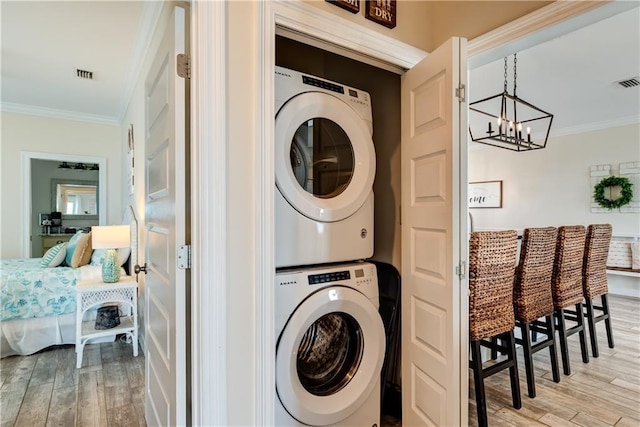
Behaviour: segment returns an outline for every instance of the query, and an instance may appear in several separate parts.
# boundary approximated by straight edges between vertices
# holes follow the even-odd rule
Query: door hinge
[[[460,280],[461,280],[465,278],[466,276],[466,261],[461,261],[459,265],[457,266],[456,267],[456,276],[457,274]]]
[[[178,76],[186,79],[190,79],[191,75],[191,62],[189,54],[177,54],[177,72]]]
[[[180,269],[191,269],[191,245],[182,245],[178,246],[177,253],[177,267]]]
[[[465,85],[461,83],[458,88],[455,89],[456,96],[459,100],[460,103],[465,102],[466,92]]]

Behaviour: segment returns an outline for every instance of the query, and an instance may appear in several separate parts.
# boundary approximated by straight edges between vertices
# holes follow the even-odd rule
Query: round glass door
[[[385,342],[384,327],[376,306],[360,292],[348,287],[334,286],[319,290],[303,301],[290,316],[279,337],[276,352],[276,388],[279,399],[288,413],[300,422],[309,425],[323,425],[339,423],[357,410],[370,395],[374,387],[379,386],[381,368],[384,360]]]
[[[332,198],[341,194],[348,186],[353,175],[355,165],[353,151],[349,137],[339,125],[329,119],[316,117],[308,120],[299,126],[294,135],[290,148],[291,167],[297,182],[307,193],[319,198]]]
[[[348,105],[334,96],[319,92],[307,92],[292,98],[278,111],[275,124],[275,159],[276,186],[288,203],[299,212],[311,219],[323,222],[340,221],[354,214],[364,203],[371,193],[376,170],[375,151],[368,126],[358,114]]]
[[[358,368],[362,359],[363,349],[363,342],[362,331],[355,319],[346,313],[334,312],[323,316],[312,324],[305,333],[298,348],[297,363],[298,377],[302,385],[308,392],[318,396],[325,396],[333,394],[345,387],[354,375]]]

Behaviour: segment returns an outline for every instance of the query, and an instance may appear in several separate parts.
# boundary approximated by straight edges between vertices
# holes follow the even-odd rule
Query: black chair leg
[[[507,341],[505,345],[508,345],[510,349],[510,353],[507,357],[514,362],[509,369],[510,375],[510,379],[512,395],[513,407],[516,409],[520,409],[522,405],[521,403],[521,399],[519,383],[519,377],[516,359],[515,337],[514,336],[513,330],[507,333],[506,336]]]
[[[568,354],[568,350],[566,329],[566,325],[564,315],[564,310],[561,308],[555,308],[555,316],[557,324],[558,334],[559,332],[560,349],[564,375],[571,375],[570,362]]]
[[[578,325],[582,327],[579,332],[579,337],[582,357],[583,363],[589,363],[589,357],[587,347],[585,329],[584,317],[582,303],[576,303],[576,314]]]
[[[546,322],[548,334],[548,339],[554,340],[549,347],[549,351],[552,369],[553,381],[557,383],[560,382],[559,368],[558,365],[556,344],[557,342],[555,339],[555,328],[554,324],[553,315],[548,315],[550,316],[546,316]]]
[[[613,331],[612,333],[611,319],[609,310],[608,299],[608,294],[603,294],[601,298],[602,300],[602,308],[605,318],[605,324],[607,336],[608,344],[609,348],[614,348]]]
[[[490,354],[491,360],[496,360],[498,356],[497,344],[499,343],[497,335],[496,337],[492,337],[491,340],[492,346],[490,350]]]
[[[474,341],[470,341],[471,357],[470,366],[473,371],[476,402],[478,423],[478,427],[486,427],[488,423],[486,407],[486,398],[484,386],[483,370],[482,366],[481,349],[480,341]]]
[[[586,307],[586,315],[589,327],[589,332],[591,344],[592,352],[592,356],[595,358],[599,357],[599,352],[598,348],[597,335],[595,327],[595,317],[593,303],[593,299],[586,299],[585,303]]]
[[[528,396],[533,399],[536,395],[535,386],[535,381],[533,367],[531,339],[531,331],[529,323],[520,323],[521,337],[520,341],[523,349],[527,386]]]

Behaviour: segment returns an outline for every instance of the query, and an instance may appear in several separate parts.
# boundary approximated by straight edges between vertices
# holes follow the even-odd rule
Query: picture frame
[[[469,208],[502,208],[502,180],[497,180],[495,181],[470,182],[468,186],[468,198]]]
[[[365,0],[365,18],[391,29],[395,27],[396,23],[397,1],[395,0]]]
[[[344,9],[350,12],[355,14],[359,12],[360,10],[360,0],[324,0],[327,2]]]

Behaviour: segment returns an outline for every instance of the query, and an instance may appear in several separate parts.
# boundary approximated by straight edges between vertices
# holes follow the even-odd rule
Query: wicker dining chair
[[[516,337],[516,343],[521,345],[523,349],[528,392],[528,396],[532,398],[536,396],[533,362],[533,354],[548,347],[554,383],[560,381],[556,347],[555,326],[553,317],[554,309],[551,287],[551,282],[556,245],[557,230],[554,226],[543,228],[528,228],[524,230],[520,253],[520,258],[516,271],[514,283],[514,305],[516,324],[520,329],[520,337]],[[532,342],[532,332],[536,338],[541,334],[545,337]]]
[[[486,399],[484,385],[484,379],[504,369],[509,369],[513,406],[518,410],[521,406],[521,401],[514,335],[513,331],[515,324],[513,305],[513,283],[517,246],[517,233],[513,230],[508,231],[483,231],[471,233],[469,247],[469,311],[470,367],[473,371],[478,422],[479,426],[487,426]],[[481,346],[493,349],[497,346],[499,351],[508,357],[501,361],[484,368],[481,355]],[[500,337],[503,345],[490,341],[494,337]]]
[[[586,329],[583,313],[582,269],[586,230],[583,225],[573,225],[571,226],[559,226],[551,287],[553,299],[556,327],[558,331],[563,370],[565,375],[571,375],[569,354],[567,338],[578,332],[583,363],[589,363],[589,358],[585,333]],[[575,322],[574,326],[567,328],[567,321]],[[575,306],[575,310],[567,309],[571,306]]]
[[[609,348],[614,348],[614,343],[608,301],[608,287],[606,271],[606,266],[612,231],[612,224],[591,224],[587,228],[582,275],[583,292],[586,306],[585,315],[588,325],[593,357],[599,357],[596,327],[596,323],[604,320]],[[594,300],[598,295],[601,299],[601,306],[594,305]],[[596,316],[595,310],[599,310],[603,313]]]

